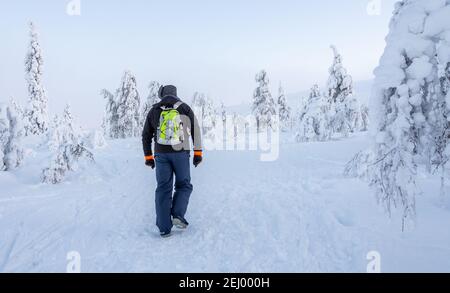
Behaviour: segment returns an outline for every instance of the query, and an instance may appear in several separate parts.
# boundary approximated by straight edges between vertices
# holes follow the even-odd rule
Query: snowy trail
[[[25,187],[7,174],[0,178],[1,182],[10,182],[7,192],[0,197],[0,272],[64,272],[67,264],[66,256],[69,251],[78,251],[81,255],[81,267],[84,272],[301,272],[340,272],[347,271],[364,272],[367,264],[366,256],[369,251],[376,250],[387,257],[382,266],[387,271],[416,271],[428,261],[435,262],[430,269],[450,271],[450,248],[447,244],[450,234],[444,227],[438,227],[436,234],[423,239],[429,225],[435,225],[432,221],[426,221],[409,235],[400,233],[398,223],[388,220],[379,208],[365,184],[355,179],[347,179],[342,176],[343,167],[353,154],[364,147],[367,142],[363,136],[340,142],[282,145],[280,160],[268,163],[260,162],[257,152],[208,152],[201,168],[192,170],[194,191],[187,217],[191,224],[188,231],[176,231],[174,237],[161,240],[154,226],[154,172],[143,165],[139,140],[113,141],[109,147],[96,153],[97,166],[72,177],[68,182],[55,187],[40,184],[37,175],[34,184]],[[445,219],[450,219],[450,210],[430,206]],[[424,256],[411,257],[419,252]]]

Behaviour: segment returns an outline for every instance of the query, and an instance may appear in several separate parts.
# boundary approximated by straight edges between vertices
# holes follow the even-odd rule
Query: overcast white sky
[[[70,0],[0,0],[0,101],[8,101],[12,96],[24,103],[27,96],[24,77],[24,60],[28,44],[28,21],[34,21],[40,33],[45,62],[45,83],[52,113],[60,111],[66,102],[70,102],[74,113],[83,125],[93,127],[99,124],[103,113],[104,103],[99,94],[102,88],[113,90],[118,86],[124,69],[129,69],[136,75],[142,98],[148,95],[147,86],[152,79],[167,84],[172,83],[179,87],[180,96],[189,101],[195,90],[205,92],[217,101],[222,100],[228,105],[232,105],[249,102],[255,87],[254,75],[261,69],[267,69],[274,91],[281,80],[287,92],[298,92],[309,88],[314,83],[323,84],[327,78],[327,72],[332,60],[332,53],[328,45],[335,44],[344,56],[344,63],[356,81],[372,79],[372,73],[383,51],[390,18],[395,0],[316,0],[312,1],[296,0],[166,0],[162,1],[136,0],[125,1],[115,0],[81,0],[81,16],[70,16],[66,14],[66,6]],[[368,16],[367,5],[374,1],[381,1],[380,15]]]

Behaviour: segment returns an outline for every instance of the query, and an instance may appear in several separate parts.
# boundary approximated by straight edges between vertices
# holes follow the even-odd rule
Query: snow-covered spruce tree
[[[333,50],[334,56],[333,63],[329,70],[329,78],[327,84],[328,96],[333,103],[344,102],[347,97],[353,94],[353,83],[352,78],[347,72],[342,63],[343,59],[339,52],[337,51],[336,47],[332,45],[331,48]]]
[[[217,114],[215,110],[214,103],[212,99],[208,97],[205,101],[202,120],[201,127],[202,125],[202,132],[205,138],[210,140],[213,141],[215,140],[215,134],[217,119]]]
[[[353,96],[353,84],[352,77],[347,72],[342,63],[342,57],[334,46],[331,46],[334,54],[333,63],[329,70],[329,78],[327,84],[327,93],[331,107],[330,108],[331,115],[333,116],[332,121],[333,128],[335,133],[339,133],[345,136],[349,133],[355,131],[359,113],[359,106],[356,99]]]
[[[253,100],[252,111],[255,116],[257,125],[257,130],[260,131],[268,127],[272,128],[275,127],[273,119],[276,114],[276,106],[269,89],[269,81],[267,73],[264,69],[256,75],[255,79],[259,86],[254,90]]]
[[[195,113],[198,118],[199,116],[199,120],[203,120],[201,119],[200,118],[204,116],[204,109],[206,102],[206,98],[205,94],[199,92],[195,92],[192,99],[192,108]],[[201,123],[201,121],[198,122]]]
[[[4,110],[4,108],[0,103],[0,171],[2,171],[5,169],[4,160],[4,152],[8,137],[9,137],[9,128],[7,124],[5,114],[6,110]]]
[[[159,102],[160,102],[159,91],[162,85],[159,82],[155,81],[151,81],[149,85],[149,94],[146,101],[145,102],[142,109],[142,116],[141,118],[142,128],[145,121],[150,110],[153,106]]]
[[[315,141],[317,136],[316,131],[314,126],[315,122],[314,123],[314,118],[308,115],[305,115],[300,123],[299,123],[296,134],[296,138],[297,142],[304,142]]]
[[[223,127],[224,130],[226,128],[227,114],[226,108],[223,102],[221,102],[221,106],[220,111],[221,115],[221,119]]]
[[[105,136],[111,138],[115,139],[119,137],[118,120],[118,104],[116,101],[115,97],[112,93],[105,89],[101,90],[101,94],[104,98],[106,100],[106,104],[105,113],[102,124],[102,128]]]
[[[3,149],[0,148],[0,171],[4,171],[5,167],[4,163],[3,159],[4,161],[4,156]]]
[[[117,91],[116,98],[117,103],[118,127],[118,132],[119,138],[124,138],[140,136],[141,135],[140,118],[141,120],[140,107],[140,97],[137,88],[136,79],[130,71],[126,71],[123,76],[122,80],[121,85]]]
[[[18,116],[13,107],[7,107],[7,118],[9,127],[7,140],[3,150],[4,156],[3,160],[5,168],[5,170],[12,170],[18,167],[22,164],[24,157],[24,151],[22,145],[22,140],[25,131],[22,124],[22,118]]]
[[[78,162],[82,157],[92,162],[94,161],[94,155],[85,147],[80,134],[76,126],[74,125],[72,116],[69,105],[65,107],[62,120],[55,116],[55,117],[52,129],[51,139],[49,143],[50,150],[54,153],[49,167],[43,170],[42,174],[43,182],[54,184],[60,183],[65,178],[67,171],[76,171],[78,167]]]
[[[450,59],[443,60],[445,57],[441,59],[441,68],[445,68],[444,69],[439,76],[441,84],[440,99],[441,97],[439,104],[441,105],[439,108],[442,112],[440,128],[439,133],[435,137],[436,145],[432,160],[436,170],[440,170],[441,174],[441,194],[443,197],[446,193],[445,180],[448,175],[448,170],[450,158]],[[447,42],[447,56],[450,56],[450,37]],[[445,96],[445,103],[443,103],[443,99]],[[448,63],[445,65],[445,60]]]
[[[367,131],[369,128],[369,121],[370,123],[369,116],[369,109],[367,105],[362,104],[360,107],[360,120],[358,124],[358,130],[361,131]]]
[[[204,122],[205,112],[206,101],[207,99],[205,94],[199,92],[195,92],[192,99],[191,106],[198,120],[199,125],[202,131],[202,135],[204,135],[203,122]]]
[[[102,123],[102,127],[104,131],[104,135],[113,139],[139,136],[142,126],[141,120],[142,116],[140,112],[140,100],[135,77],[128,71],[126,71],[122,79],[120,87],[116,90],[115,95],[105,89],[101,90],[101,94],[107,102],[106,101],[105,115]]]
[[[314,85],[311,90],[308,101],[308,104],[301,120],[297,127],[296,136],[297,141],[301,142],[318,141],[325,141],[330,139],[332,131],[331,131],[329,114],[330,106],[327,98],[322,95],[317,85]]]
[[[28,130],[29,128],[29,120],[27,119],[26,112],[22,106],[13,98],[10,99],[10,104],[14,111],[21,121],[21,124],[24,130],[24,135],[26,135],[27,128]]]
[[[28,120],[26,132],[27,135],[38,135],[44,133],[48,127],[48,102],[42,81],[43,69],[43,60],[42,53],[38,38],[38,34],[33,23],[30,23],[30,44],[29,51],[26,57],[25,66],[26,77],[29,99],[28,105],[25,114]]]
[[[68,145],[70,152],[69,152],[72,157],[72,160],[69,160],[68,167],[69,165],[69,170],[74,171],[77,169],[76,163],[77,163],[79,159],[84,157],[90,161],[95,161],[92,152],[87,149],[84,144],[81,133],[81,128],[80,128],[74,124],[72,113],[69,105],[67,105],[64,110],[63,115],[63,124],[66,130],[65,134],[67,138],[66,141],[70,144]]]
[[[8,126],[6,118],[6,105],[0,104],[0,141],[6,141],[6,137],[8,136]]]
[[[235,144],[239,135],[239,115],[235,112],[234,111],[232,119],[233,125],[233,137]]]
[[[206,97],[205,94],[199,92],[195,92],[192,99],[192,107],[201,107],[203,108],[206,101]]]
[[[227,111],[225,106],[223,102],[221,102],[220,114],[221,122],[221,126],[223,138],[223,139],[225,143],[228,134],[227,123]]]
[[[115,139],[133,137],[139,136],[142,128],[142,124],[141,120],[143,116],[140,110],[140,97],[138,91],[135,77],[128,70],[123,75],[120,87],[116,91],[114,95],[106,89],[102,90],[101,94],[107,102],[106,104],[105,115],[102,123],[102,127],[106,136]]]
[[[108,121],[106,117],[106,113],[105,113],[103,118],[102,119],[101,126],[100,126],[102,134],[105,138],[108,137],[110,137],[110,135],[108,127]]]
[[[439,171],[441,175],[441,193],[443,196],[446,192],[445,187],[445,180],[448,175],[448,165],[450,158],[450,68],[450,27],[448,24],[443,33],[440,33],[438,38],[435,38],[436,42],[436,48],[437,52],[435,59],[431,59],[435,69],[438,71],[434,84],[440,85],[434,87],[432,98],[433,103],[430,112],[428,122],[431,137],[435,142],[434,148],[431,152],[431,165],[434,171]],[[435,16],[436,20],[430,21],[433,25],[429,24],[427,33],[435,34],[444,28],[442,23],[436,26],[433,22],[439,19]],[[447,17],[449,14],[449,4],[442,10],[447,12]],[[434,15],[439,15],[436,11]]]
[[[362,121],[361,106],[355,96],[351,95],[347,99],[345,103],[345,107],[347,115],[347,116],[346,120],[350,122],[349,123],[350,127],[349,128],[350,132],[359,132],[362,127]]]
[[[86,146],[90,149],[98,149],[103,148],[108,145],[102,132],[98,130],[94,130],[89,132],[83,136],[83,141]]]
[[[281,130],[284,131],[290,130],[292,126],[291,123],[291,109],[287,104],[285,93],[281,84],[280,82],[278,93],[278,97],[277,101],[278,107],[278,111],[280,126]]]
[[[10,99],[10,104],[12,108],[13,108],[15,112],[21,119],[25,118],[25,112],[21,105],[17,103],[17,101],[13,98]],[[25,122],[27,121],[22,121],[22,123],[24,126],[25,128]]]
[[[317,98],[322,96],[321,91],[320,93],[320,88],[318,84],[314,84],[311,89],[310,92],[309,97],[309,101],[314,100]]]
[[[50,162],[50,166],[42,171],[42,181],[45,183],[56,184],[62,182],[64,179],[68,170],[68,164],[69,156],[66,156],[66,150],[64,138],[63,134],[65,130],[63,126],[62,122],[56,114],[51,125],[49,145],[50,150],[53,154]]]
[[[316,84],[315,84],[311,87],[310,92],[308,98],[307,98],[303,108],[304,110],[303,115],[307,113],[309,109],[313,104],[319,100],[322,100],[326,98],[322,93],[321,94],[320,87]],[[328,101],[323,101],[326,102]]]
[[[58,115],[54,115],[52,121],[49,126],[49,138],[47,143],[48,145],[49,150],[53,153],[55,153],[59,144],[59,136],[57,135],[62,129],[62,123],[60,118]]]
[[[373,166],[374,158],[375,156],[372,148],[368,148],[370,149],[363,150],[357,153],[345,166],[344,175],[348,177],[355,178],[359,178],[363,180],[367,180],[369,179],[374,169]],[[357,125],[359,131],[365,131],[369,130],[369,108],[365,105],[361,105],[360,111],[361,115]]]
[[[371,109],[374,121],[375,146],[374,171],[370,176],[371,184],[375,189],[379,200],[390,214],[393,207],[401,207],[403,215],[403,229],[416,212],[415,200],[418,190],[416,179],[418,164],[422,163],[440,166],[445,165],[448,151],[448,94],[445,80],[450,58],[450,27],[448,19],[450,19],[450,5],[449,1],[406,0],[396,3],[395,12],[390,24],[390,32],[386,39],[387,45],[379,66],[375,71],[376,77]]]
[[[300,100],[299,105],[292,120],[294,122],[292,122],[297,131],[296,136],[297,136],[300,125],[303,120],[303,118],[307,111],[309,106],[310,101],[313,97],[317,97],[321,96],[319,87],[316,83],[311,90],[311,91],[308,97],[301,97]]]

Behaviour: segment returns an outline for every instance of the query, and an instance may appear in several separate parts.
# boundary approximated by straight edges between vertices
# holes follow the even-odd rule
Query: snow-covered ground
[[[69,251],[78,251],[81,256],[81,271],[86,272],[366,272],[367,254],[371,251],[378,251],[381,256],[381,269],[385,272],[450,272],[450,200],[440,198],[438,181],[422,176],[427,191],[418,200],[417,228],[402,234],[400,221],[394,217],[391,221],[377,205],[372,193],[363,181],[345,178],[342,174],[345,165],[356,152],[366,147],[369,143],[365,133],[346,140],[308,144],[286,143],[281,146],[280,157],[276,162],[259,162],[259,153],[248,151],[231,152],[219,151],[206,153],[204,164],[193,170],[194,192],[187,217],[191,224],[186,232],[177,231],[171,239],[161,239],[155,227],[154,196],[155,182],[154,171],[144,166],[140,139],[109,141],[109,147],[95,151],[96,164],[84,166],[80,171],[68,177],[65,183],[53,186],[40,183],[40,168],[44,159],[29,154],[23,167],[15,172],[0,172],[0,272],[65,272],[67,264],[66,256]]]

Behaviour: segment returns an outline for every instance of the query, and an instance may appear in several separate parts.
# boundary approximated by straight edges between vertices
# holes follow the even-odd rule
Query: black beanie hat
[[[176,87],[172,85],[167,85],[169,86],[161,86],[161,87],[159,91],[159,96],[161,99],[165,97],[166,96],[170,96],[177,97],[177,89]]]

